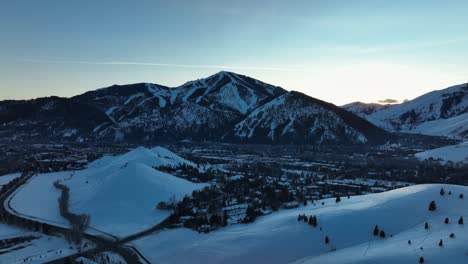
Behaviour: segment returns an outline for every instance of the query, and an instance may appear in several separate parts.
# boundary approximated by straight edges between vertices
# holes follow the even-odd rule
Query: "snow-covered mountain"
[[[26,101],[8,101],[0,102],[0,139],[32,140],[45,139],[76,141],[115,141],[148,142],[165,140],[228,140],[269,143],[274,142],[338,143],[355,144],[382,142],[386,133],[368,122],[335,106],[296,92],[289,92],[281,88],[238,74],[223,71],[206,78],[188,82],[178,87],[172,88],[156,84],[144,83],[125,85],[117,85],[89,92],[70,98],[44,98]],[[255,125],[255,132],[251,131]]]
[[[296,142],[327,143],[333,142],[346,143],[365,143],[369,140],[378,140],[378,137],[384,137],[385,133],[362,119],[355,116],[333,105],[307,96],[298,92],[291,92],[282,95],[256,109],[252,112],[243,120],[235,126],[233,136],[238,139],[251,141]]]
[[[450,87],[442,90],[438,90],[425,94],[410,101],[396,105],[387,105],[381,106],[373,104],[353,103],[343,106],[343,108],[361,116],[378,126],[391,131],[396,131],[441,136],[446,136],[458,138],[468,138],[468,84],[463,84]]]

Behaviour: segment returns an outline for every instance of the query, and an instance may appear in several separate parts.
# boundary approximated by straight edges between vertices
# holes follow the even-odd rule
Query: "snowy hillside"
[[[93,91],[72,98],[81,102],[91,102],[107,115],[111,122],[105,122],[95,128],[93,136],[100,138],[122,139],[118,135],[124,135],[128,139],[132,139],[132,135],[140,131],[147,133],[147,140],[151,139],[156,131],[161,136],[169,137],[175,139],[181,139],[181,135],[188,139],[200,137],[215,136],[220,136],[220,132],[232,123],[240,119],[244,115],[265,102],[285,92],[282,88],[273,86],[248,77],[229,72],[222,71],[206,78],[188,82],[178,87],[171,88],[155,84],[145,83],[110,87]],[[171,133],[166,131],[176,131]]]
[[[58,236],[47,236],[41,233],[29,231],[1,223],[0,224],[0,240],[3,244],[0,248],[0,263],[7,263],[11,264],[20,263],[42,263],[67,256],[78,252],[78,249],[74,246],[69,246],[65,238]],[[90,246],[93,245],[88,241],[86,241]]]
[[[307,142],[320,144],[333,142],[358,144],[365,143],[370,139],[367,136],[371,137],[376,134],[384,134],[384,132],[359,118],[355,119],[343,116],[339,108],[297,92],[290,92],[279,97],[256,109],[245,119],[236,125],[234,131],[234,137],[244,140],[258,141],[265,140],[269,140],[273,142]],[[363,129],[365,125],[367,129]]]
[[[419,159],[423,160],[428,159],[439,159],[445,162],[448,161],[459,162],[463,162],[468,163],[468,141],[463,143],[456,145],[447,146],[418,153],[415,156]]]
[[[345,198],[339,203],[332,199],[320,201],[316,204],[289,210],[283,210],[259,218],[252,224],[231,226],[206,234],[200,234],[188,229],[169,230],[138,240],[133,243],[148,259],[162,263],[288,263],[292,262],[303,263],[418,263],[421,256],[425,257],[426,263],[444,263],[448,260],[452,263],[467,263],[468,228],[457,223],[461,215],[468,220],[468,203],[466,198],[460,199],[459,194],[468,192],[468,187],[435,184],[433,185],[418,185],[394,190],[390,192]],[[315,228],[297,219],[299,214],[316,215],[319,225]],[[373,236],[373,231],[375,224],[387,234],[385,238]],[[437,209],[431,212],[427,209],[431,200],[436,201]],[[445,197],[438,194],[441,188],[445,188]],[[443,247],[438,247],[439,239],[443,239]],[[444,223],[445,217],[449,217],[449,224]],[[429,229],[423,228],[428,221]],[[328,235],[329,243],[324,242]],[[454,238],[448,237],[453,232]]]
[[[372,105],[361,104],[349,104],[342,107],[346,109],[366,118],[374,124],[391,131],[397,131],[439,136],[447,136],[459,138],[466,138],[468,135],[468,84],[463,84],[431,92],[423,95],[410,101],[397,105],[376,108]]]
[[[204,187],[204,184],[196,184],[159,171],[152,167],[182,164],[186,164],[190,166],[194,164],[161,147],[150,149],[140,147],[122,155],[113,157],[108,156],[92,162],[87,169],[79,171],[58,172],[37,175],[17,192],[11,200],[11,206],[20,213],[25,215],[61,225],[67,225],[67,221],[60,216],[57,201],[60,193],[52,184],[57,180],[70,188],[70,208],[72,212],[89,214],[91,218],[90,226],[94,229],[118,236],[124,236],[150,227],[161,221],[169,215],[169,211],[160,211],[155,208],[158,202],[167,201],[173,196],[177,199],[181,199],[185,195],[189,195],[194,190]],[[90,233],[97,230],[89,230]]]

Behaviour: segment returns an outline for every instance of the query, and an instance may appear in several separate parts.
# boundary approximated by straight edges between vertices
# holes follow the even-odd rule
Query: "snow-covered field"
[[[314,205],[276,212],[259,218],[252,224],[231,226],[206,234],[200,234],[188,229],[169,230],[138,240],[133,243],[147,258],[158,263],[289,263],[293,262],[304,263],[418,263],[422,255],[427,263],[468,263],[468,227],[456,223],[461,216],[468,220],[468,187],[451,185],[432,184],[411,186],[383,193],[344,198],[337,204],[334,199],[323,200],[325,204],[321,205],[321,201]],[[303,213],[317,216],[319,225],[315,228],[297,219],[297,215]],[[387,238],[374,237],[372,233],[375,224],[386,232]],[[428,205],[431,200],[436,200],[437,209],[434,213],[428,210]],[[438,194],[441,188],[445,188],[445,197]],[[443,247],[437,246],[441,238],[444,243]],[[425,230],[424,225],[427,220],[430,229]],[[464,193],[465,199],[459,199],[459,193]],[[450,223],[444,224],[445,217],[449,217]],[[330,240],[329,244],[324,243],[326,235]],[[455,233],[455,238],[448,238],[451,233]],[[412,241],[410,246],[408,240]]]
[[[8,242],[0,247],[0,263],[42,263],[70,255],[78,251],[75,246],[70,247],[69,243],[64,238],[57,236],[46,236],[40,233],[24,230],[1,223],[0,224],[0,241],[4,241],[9,239],[28,238],[14,243]],[[83,243],[88,243],[87,247],[93,247],[92,243],[85,241]]]
[[[466,142],[456,145],[447,146],[418,153],[414,155],[419,159],[423,160],[432,158],[433,159],[439,159],[443,161],[464,162],[468,163],[468,140]]]
[[[180,199],[185,195],[190,195],[193,190],[201,188],[206,184],[196,184],[159,171],[153,168],[161,165],[194,164],[163,148],[158,147],[151,149],[140,147],[117,157],[106,156],[89,164],[88,168],[83,170],[41,174],[36,176],[16,192],[10,203],[15,210],[24,215],[45,220],[58,225],[68,225],[67,221],[60,216],[57,201],[61,193],[53,186],[53,182],[59,180],[70,188],[70,210],[75,213],[85,213],[91,216],[90,227],[87,232],[95,233],[96,229],[117,236],[125,236],[148,228],[163,220],[169,215],[169,211],[162,211],[155,208],[159,201],[168,201],[173,195]]]
[[[13,174],[8,174],[0,176],[0,186],[8,184],[10,181],[22,175],[20,174],[22,173],[11,173]]]
[[[7,225],[3,223],[0,223],[0,240],[3,239],[16,236],[21,236],[25,231],[20,229],[13,226]]]

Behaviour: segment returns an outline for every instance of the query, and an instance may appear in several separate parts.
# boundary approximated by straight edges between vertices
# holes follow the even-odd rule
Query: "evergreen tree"
[[[375,236],[378,236],[379,234],[379,230],[378,225],[375,225],[373,232],[374,237]]]
[[[246,211],[246,220],[247,222],[251,222],[255,221],[256,217],[256,213],[254,208],[253,207],[249,205]]]
[[[459,220],[458,219],[458,224],[463,225],[464,224],[464,220],[462,216],[461,216]]]
[[[309,219],[309,225],[313,225],[311,226],[315,227],[317,226],[317,220],[316,216],[310,216]]]
[[[440,193],[441,196],[444,196],[445,194],[445,192],[443,188],[441,188]]]
[[[429,211],[435,211],[436,209],[436,205],[435,201],[431,201],[429,205]]]
[[[379,234],[381,238],[385,238],[386,235],[384,231],[382,229]]]
[[[444,221],[445,224],[448,224],[449,223],[449,219],[447,216]]]
[[[227,226],[228,224],[228,220],[229,216],[226,210],[224,210],[223,217],[223,226]]]

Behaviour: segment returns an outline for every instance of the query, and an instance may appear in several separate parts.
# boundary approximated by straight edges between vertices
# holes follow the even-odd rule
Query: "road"
[[[101,236],[89,234],[84,234],[84,238],[92,242],[96,245],[94,248],[87,249],[81,252],[48,262],[46,263],[56,264],[69,263],[73,260],[81,256],[89,256],[107,251],[115,252],[122,256],[129,264],[137,263],[145,264],[152,263],[147,259],[133,246],[125,245],[130,242],[149,235],[157,233],[162,229],[167,226],[167,219],[150,228],[120,239],[115,238],[111,239]],[[22,176],[20,180],[0,196],[0,202],[3,206],[0,206],[0,213],[7,215],[17,222],[28,220],[40,226],[47,226],[48,232],[66,235],[71,231],[71,229],[28,216],[23,215],[11,208],[10,201],[16,190],[29,181],[37,173],[28,173],[26,176]]]

